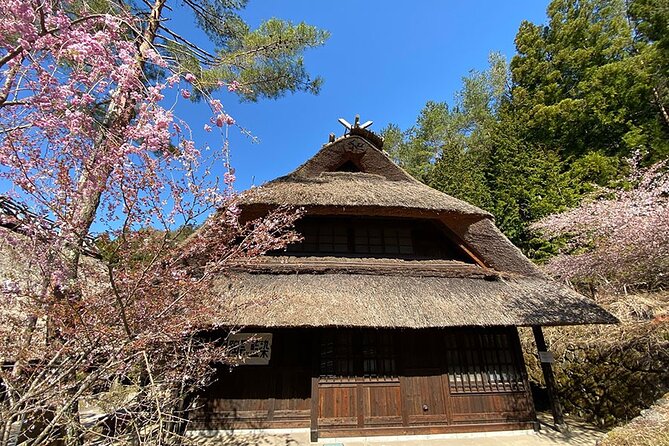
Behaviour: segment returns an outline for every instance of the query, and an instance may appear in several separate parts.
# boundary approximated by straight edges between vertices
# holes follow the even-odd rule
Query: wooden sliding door
[[[397,370],[397,363],[394,338],[397,334],[391,331],[367,330],[352,330],[338,331],[333,330],[322,333],[320,345],[318,424],[319,432],[345,430],[352,434],[376,427],[403,426],[400,379]]]

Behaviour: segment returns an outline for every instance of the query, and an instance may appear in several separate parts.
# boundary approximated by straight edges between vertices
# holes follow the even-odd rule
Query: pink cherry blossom
[[[228,91],[229,91],[233,92],[238,90],[240,87],[240,86],[239,82],[235,81],[233,81],[228,84]]]
[[[547,264],[548,271],[561,278],[578,282],[587,282],[616,289],[661,287],[669,283],[667,272],[669,268],[669,172],[665,161],[644,169],[639,168],[637,160],[632,160],[628,182],[634,186],[630,189],[612,190],[604,189],[577,208],[567,212],[544,218],[532,227],[549,236],[566,236],[570,239],[562,253]]]
[[[222,114],[217,115],[215,119],[215,122],[218,127],[222,127],[224,124],[229,125],[233,125],[235,124],[235,120],[230,116],[224,113],[220,113]]]
[[[114,15],[90,11],[86,2],[70,0],[3,0],[0,5],[0,176],[15,201],[28,205],[13,216],[0,212],[0,243],[8,264],[16,263],[16,272],[29,271],[28,280],[6,280],[0,284],[0,358],[12,358],[14,369],[0,368],[0,381],[7,392],[0,408],[0,418],[6,426],[33,426],[22,421],[41,419],[39,436],[51,434],[35,444],[50,444],[62,438],[62,432],[82,433],[84,427],[75,413],[78,395],[92,395],[109,384],[110,377],[149,376],[158,381],[123,406],[145,424],[162,428],[164,408],[173,408],[173,391],[188,383],[190,392],[202,386],[212,371],[210,364],[225,361],[227,352],[220,345],[203,342],[196,334],[213,326],[231,310],[225,295],[215,292],[214,279],[225,276],[232,262],[248,260],[298,239],[290,228],[300,213],[280,208],[266,218],[242,223],[230,165],[227,132],[222,130],[222,151],[204,150],[190,138],[190,125],[177,117],[171,108],[179,94],[187,99],[194,91],[206,98],[217,126],[233,125],[236,121],[224,112],[221,102],[198,90],[195,75],[188,73],[183,76],[191,88],[179,91],[180,71],[163,57],[146,21],[160,16],[162,3],[146,15],[133,15],[130,8],[113,5]],[[143,429],[127,432],[134,424],[116,423],[122,439],[133,438]],[[175,440],[150,438],[152,443],[165,444]],[[148,76],[162,68],[166,78]],[[188,229],[201,223],[199,230],[190,235]],[[36,342],[24,342],[28,332]],[[148,429],[148,435],[156,436],[156,429]],[[64,416],[44,417],[45,412]],[[89,237],[99,234],[95,244]],[[216,210],[215,217],[202,222]],[[214,173],[224,171],[221,180]]]
[[[212,109],[215,113],[220,113],[223,109],[222,105],[220,100],[216,99],[213,99],[209,101],[209,102]]]

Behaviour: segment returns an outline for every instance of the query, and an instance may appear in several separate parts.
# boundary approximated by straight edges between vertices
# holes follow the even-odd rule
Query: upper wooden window
[[[303,237],[302,241],[288,246],[285,253],[291,255],[320,256],[399,258],[456,260],[473,263],[472,259],[449,237],[439,223],[428,220],[415,220],[367,218],[319,217],[305,217],[297,222],[296,229]]]

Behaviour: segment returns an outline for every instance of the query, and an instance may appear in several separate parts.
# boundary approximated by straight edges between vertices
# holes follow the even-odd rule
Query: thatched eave
[[[287,256],[263,256],[241,262],[237,262],[231,265],[230,271],[261,274],[349,274],[433,277],[456,277],[492,280],[515,277],[514,274],[504,273],[474,264],[453,260],[425,260],[390,258],[346,257],[339,257]]]
[[[225,298],[226,305],[234,305],[238,310],[233,317],[220,319],[221,325],[249,325],[265,327],[346,327],[415,328],[465,326],[546,326],[602,323],[616,323],[617,319],[592,301],[563,285],[538,278],[521,277],[493,280],[470,277],[431,277],[340,273],[332,274],[257,274],[248,272],[234,274],[218,282],[217,289]]]
[[[400,181],[391,181],[379,175],[365,173],[335,172],[323,172],[317,176],[307,177],[292,175],[279,178],[262,186],[241,193],[240,202],[241,207],[261,206],[330,207],[356,208],[360,207],[391,208],[410,211],[415,210],[429,211],[433,213],[452,213],[471,216],[490,217],[489,213],[458,199],[449,196],[418,182]]]
[[[326,145],[314,156],[290,174],[276,179],[265,184],[241,193],[240,202],[241,207],[266,206],[287,206],[310,207],[317,206],[353,208],[360,207],[392,208],[410,210],[422,210],[434,212],[451,212],[463,215],[490,217],[489,213],[477,207],[431,188],[416,180],[392,161],[388,155],[358,133],[346,135]],[[339,171],[340,166],[348,163],[357,167],[359,171]]]

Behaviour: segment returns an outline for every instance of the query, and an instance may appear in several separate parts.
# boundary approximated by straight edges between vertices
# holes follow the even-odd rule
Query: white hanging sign
[[[268,365],[271,357],[272,333],[237,333],[229,335],[226,341],[226,345],[231,362],[241,365]]]

